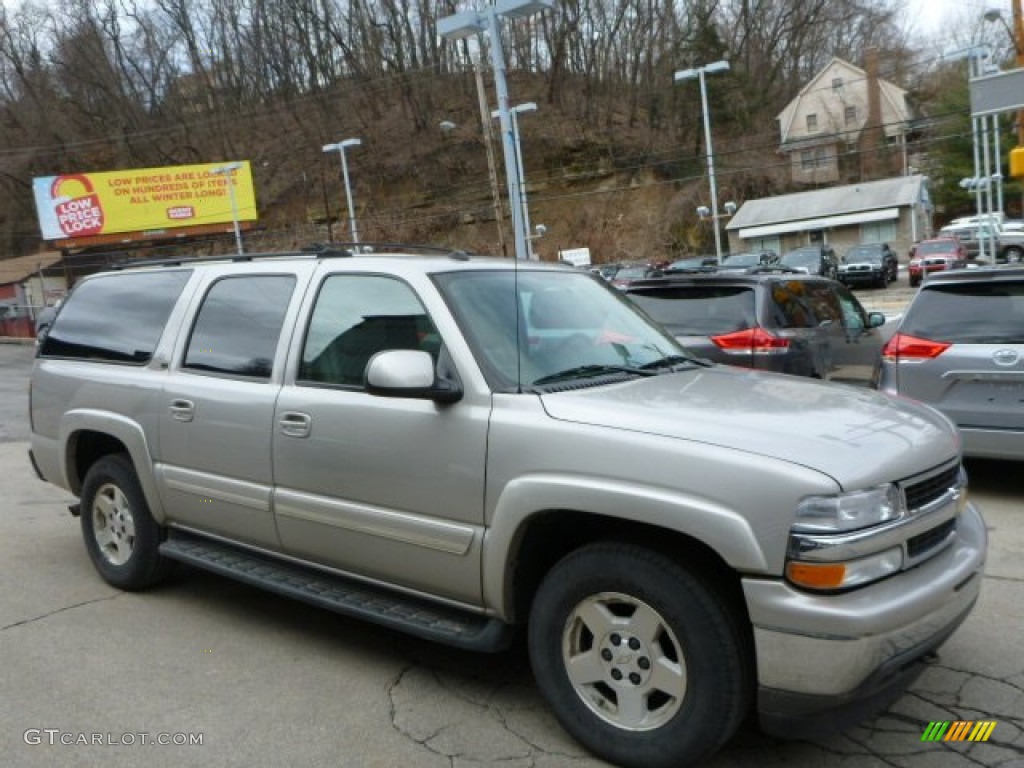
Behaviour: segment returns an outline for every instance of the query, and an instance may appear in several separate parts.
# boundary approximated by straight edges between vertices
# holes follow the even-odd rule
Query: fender
[[[516,478],[505,486],[497,502],[485,537],[482,555],[484,602],[504,618],[511,615],[513,603],[510,563],[515,561],[511,554],[532,516],[550,510],[572,510],[664,528],[684,534],[708,546],[733,568],[747,572],[768,572],[767,560],[748,521],[732,510],[703,498],[678,491],[592,477],[580,478],[569,474],[535,473]]]
[[[154,520],[161,523],[165,517],[156,484],[150,450],[144,430],[138,423],[122,415],[97,409],[75,409],[67,412],[60,421],[59,444],[63,446],[60,470],[65,487],[76,495],[81,495],[81,478],[76,477],[74,469],[74,458],[71,447],[74,435],[81,431],[94,431],[109,435],[124,444],[132,460],[144,495]]]

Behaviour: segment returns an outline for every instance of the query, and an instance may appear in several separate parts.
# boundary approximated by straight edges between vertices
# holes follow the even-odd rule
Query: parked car
[[[910,251],[910,260],[908,266],[909,283],[912,288],[918,286],[927,275],[931,273],[963,268],[968,264],[967,250],[957,237],[940,237],[919,242],[913,245]]]
[[[596,272],[604,279],[610,281],[621,268],[621,265],[617,263],[605,263],[592,268]]]
[[[782,270],[750,274],[721,273],[680,277],[671,276],[632,283],[625,294],[694,354],[714,362],[868,386],[874,382],[884,340],[879,329],[886,323],[882,313],[868,313],[846,287],[835,281]]]
[[[884,348],[879,388],[884,392],[911,398],[937,407],[959,426],[966,456],[1024,460],[1024,305],[1024,268],[1009,265],[931,275],[908,307],[896,333]]]
[[[884,289],[891,282],[896,282],[898,278],[898,259],[887,243],[859,244],[847,250],[838,269],[838,279],[846,285],[868,284]]]
[[[757,251],[755,252],[741,252],[724,255],[722,258],[720,269],[725,270],[733,270],[744,271],[752,267],[773,265],[779,262],[778,256],[772,251]]]
[[[372,253],[361,250],[168,261],[85,277],[77,283],[39,349],[30,380],[31,463],[40,477],[73,493],[86,551],[100,577],[116,588],[138,591],[162,582],[178,561],[348,615],[464,649],[498,651],[523,634],[540,691],[563,726],[599,758],[626,766],[665,768],[698,763],[723,745],[755,708],[766,730],[793,736],[862,719],[895,698],[968,614],[979,595],[986,547],[985,523],[968,499],[955,428],[941,413],[906,399],[697,360],[623,295],[589,272],[562,266],[391,246]],[[841,320],[807,277],[778,284],[777,313],[812,313],[829,328]]]
[[[699,270],[707,268],[716,268],[718,259],[714,256],[689,256],[674,261],[667,265],[664,271],[668,273],[675,271],[686,271]]]
[[[940,230],[940,236],[956,236],[965,247],[969,259],[983,264],[991,261],[991,251],[995,252],[996,262],[1024,262],[1024,231],[1012,228],[1003,229],[995,224],[976,224],[948,225]]]
[[[610,284],[621,290],[626,289],[634,281],[646,278],[660,272],[649,265],[626,265],[619,268],[611,278]]]
[[[779,263],[785,266],[810,274],[834,279],[838,279],[838,260],[831,246],[814,244],[792,250],[783,255]]]

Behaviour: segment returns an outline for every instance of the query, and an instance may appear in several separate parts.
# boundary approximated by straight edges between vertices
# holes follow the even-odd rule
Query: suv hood
[[[938,412],[914,401],[892,398],[874,391],[835,384],[825,384],[795,377],[720,366],[577,390],[542,394],[544,410],[554,419],[644,433],[716,445],[792,462],[828,474],[847,490],[913,475],[959,455],[959,439],[952,424]]]

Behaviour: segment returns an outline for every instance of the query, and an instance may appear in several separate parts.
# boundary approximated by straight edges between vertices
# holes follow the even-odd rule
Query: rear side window
[[[747,329],[755,325],[755,296],[752,288],[741,286],[667,286],[663,288],[628,294],[630,298],[654,320],[675,335],[715,335]]]
[[[997,282],[934,286],[923,290],[911,307],[900,328],[900,333],[931,340],[958,343],[1024,343],[1024,283],[1001,283]]]
[[[183,364],[183,368],[220,374],[269,379],[284,319],[295,284],[295,277],[286,275],[255,275],[223,278],[214,283],[204,299],[191,333]]]
[[[40,349],[40,357],[61,357],[143,365],[150,361],[168,318],[191,274],[191,269],[154,272],[116,274],[92,278],[79,284],[65,303]]]

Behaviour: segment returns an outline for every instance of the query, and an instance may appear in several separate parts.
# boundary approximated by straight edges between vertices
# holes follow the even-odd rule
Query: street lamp
[[[729,71],[730,65],[724,59],[704,66],[676,71],[674,77],[676,83],[697,78],[699,82],[701,97],[707,161],[712,209],[711,208],[717,263],[722,264],[722,253],[721,238],[718,223],[718,215],[717,192],[715,176],[710,121],[707,99],[705,78],[706,74],[712,74]]]
[[[352,239],[353,244],[358,244],[359,240],[355,216],[346,157],[346,148],[353,147],[361,145],[361,139],[357,138],[349,138],[337,143],[329,144],[323,146],[323,152],[327,153],[334,151],[339,152],[345,187]]]
[[[518,114],[536,111],[538,105],[534,102],[527,102],[509,108],[511,127],[515,152],[517,183],[519,188],[520,206],[524,232],[529,233],[530,225],[525,178],[525,169],[522,158],[521,143],[518,125]],[[532,244],[533,236],[526,235],[526,259],[534,259]],[[500,118],[498,109],[491,112],[492,118]]]
[[[234,234],[236,243],[236,247],[238,255],[244,255],[243,247],[240,230],[235,188],[235,180],[234,175],[242,166],[242,162],[234,162],[210,169],[211,174],[225,177],[228,187],[232,216]]]
[[[462,11],[438,20],[437,33],[446,40],[457,40],[487,32],[491,42],[490,47],[497,98],[510,207],[515,238],[516,258],[523,259],[528,257],[527,234],[522,215],[522,207],[512,134],[503,50],[500,36],[499,17],[512,18],[525,18],[554,7],[554,0],[496,0],[495,4],[480,10]]]

